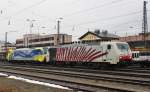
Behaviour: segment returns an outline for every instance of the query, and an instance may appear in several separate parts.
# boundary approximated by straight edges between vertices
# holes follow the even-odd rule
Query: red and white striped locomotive
[[[46,57],[46,61],[49,62],[57,63],[59,64],[63,63],[71,64],[69,63],[77,64],[75,63],[86,64],[90,63],[95,64],[100,64],[104,63],[113,64],[117,64],[123,62],[128,62],[132,61],[132,56],[131,51],[129,47],[128,43],[124,42],[100,42],[96,44],[88,44],[78,43],[65,45],[61,45],[56,47],[50,47],[48,51],[48,53]]]

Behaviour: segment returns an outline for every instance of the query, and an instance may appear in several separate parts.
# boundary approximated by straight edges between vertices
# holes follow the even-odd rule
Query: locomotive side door
[[[50,62],[55,62],[56,60],[56,50],[58,49],[54,48],[50,48],[49,51],[49,58]]]

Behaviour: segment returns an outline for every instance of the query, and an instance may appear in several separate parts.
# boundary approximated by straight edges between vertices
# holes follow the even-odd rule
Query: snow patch
[[[71,90],[67,87],[64,87],[59,85],[47,83],[33,80],[27,79],[20,77],[12,76],[7,77],[9,78],[19,80],[20,80],[30,83],[42,85],[53,87],[57,88]]]
[[[0,76],[8,77],[8,75],[3,73],[0,73]]]

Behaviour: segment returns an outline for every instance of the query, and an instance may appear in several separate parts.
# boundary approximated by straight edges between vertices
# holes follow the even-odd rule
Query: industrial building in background
[[[139,35],[135,35],[122,37],[119,38],[120,41],[128,42],[132,50],[140,51],[143,50],[141,51],[146,50],[150,51],[150,32],[145,34],[143,33],[139,33]],[[147,44],[145,48],[145,42],[146,40],[146,45]],[[144,38],[145,40],[143,40]]]
[[[26,34],[22,36],[24,37],[20,39],[16,39],[16,48],[31,47],[42,47],[49,46],[53,46],[57,45],[57,42],[58,34],[43,35],[35,34]],[[60,44],[71,43],[72,41],[72,35],[64,34],[59,34],[59,40]]]

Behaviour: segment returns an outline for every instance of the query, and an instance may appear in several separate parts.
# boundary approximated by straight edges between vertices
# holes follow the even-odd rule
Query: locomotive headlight
[[[131,54],[130,57],[131,58],[132,58]]]
[[[118,57],[121,59],[122,57],[123,56]]]
[[[132,59],[132,54],[131,55],[130,53],[129,58]]]

